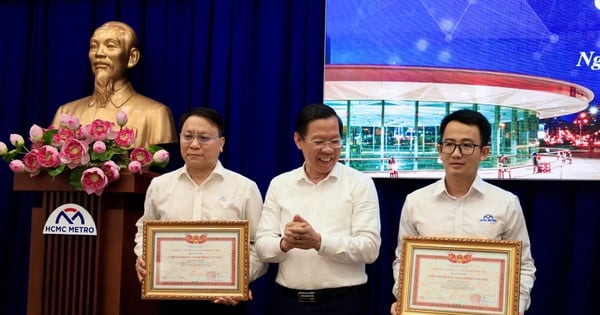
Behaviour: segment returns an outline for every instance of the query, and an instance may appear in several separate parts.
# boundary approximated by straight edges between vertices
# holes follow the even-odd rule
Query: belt
[[[298,302],[305,303],[323,302],[329,300],[351,293],[357,292],[361,290],[367,290],[367,283],[359,285],[334,288],[330,288],[315,290],[298,290],[292,289],[276,284],[282,294],[288,297],[293,298],[297,298]]]

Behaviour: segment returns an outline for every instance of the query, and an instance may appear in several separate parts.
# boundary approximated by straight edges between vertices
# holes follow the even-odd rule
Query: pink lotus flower
[[[100,119],[96,119],[90,124],[88,132],[91,139],[96,140],[102,141],[108,138],[108,137],[112,130],[112,127],[110,122],[101,120]]]
[[[23,158],[23,162],[25,167],[25,170],[33,176],[38,175],[41,169],[41,167],[38,161],[37,155],[38,151],[37,149],[32,149],[31,151],[26,154]]]
[[[15,173],[20,173],[25,172],[25,166],[22,160],[12,160],[9,164],[10,169]]]
[[[120,177],[119,166],[114,162],[115,161],[109,160],[102,165],[102,170],[105,174],[107,177],[109,183],[118,180]]]
[[[134,149],[133,149],[130,155],[130,159],[133,161],[138,161],[142,166],[143,167],[149,165],[153,160],[153,156],[147,149],[143,148],[136,148]]]
[[[8,150],[8,149],[5,143],[4,142],[0,142],[0,156],[5,156],[7,154]]]
[[[16,147],[22,147],[24,144],[24,139],[21,135],[17,134],[10,134],[10,138],[9,136],[10,142],[11,144]]]
[[[59,119],[60,128],[61,127],[71,130],[78,130],[80,126],[80,124],[79,119],[75,116],[62,113]]]
[[[81,179],[82,188],[86,193],[91,194],[93,193],[99,196],[101,195],[104,189],[108,184],[108,179],[104,172],[100,168],[96,167],[86,169],[82,174]]]
[[[30,140],[33,142],[37,142],[41,140],[43,140],[42,139],[44,132],[43,128],[35,124],[30,128],[29,134],[30,136]]]
[[[80,165],[86,164],[90,161],[90,157],[88,153],[89,148],[87,144],[79,140],[75,139],[71,139],[66,142],[62,147],[59,155],[62,163],[67,164],[68,167],[72,169]]]
[[[70,115],[62,114],[60,120],[60,127],[51,126],[46,129],[34,124],[29,129],[30,148],[26,147],[22,136],[18,134],[10,134],[10,143],[16,148],[9,150],[6,143],[0,141],[0,155],[1,159],[9,162],[9,167],[14,173],[27,172],[32,178],[44,172],[53,177],[57,176],[65,172],[70,173],[69,180],[72,186],[89,194],[101,195],[108,183],[119,180],[121,169],[128,168],[131,173],[142,173],[148,170],[151,164],[163,167],[168,163],[170,153],[158,147],[128,149],[135,141],[135,130],[125,127],[129,118],[123,113],[118,113],[116,123],[98,119],[87,125],[81,125],[77,117]]]
[[[54,147],[49,145],[43,145],[38,151],[37,155],[37,159],[40,166],[44,168],[52,168],[56,167],[60,164],[61,160],[60,159],[58,150]]]
[[[168,151],[162,149],[154,153],[153,157],[153,161],[156,163],[161,164],[168,162],[170,157]]]
[[[132,173],[134,174],[138,173],[141,174],[143,173],[142,168],[142,164],[138,161],[131,161],[128,166],[128,170]]]
[[[106,145],[104,142],[100,141],[95,141],[93,145],[93,151],[96,153],[100,154],[105,152],[106,150]]]
[[[130,128],[122,128],[118,133],[115,139],[116,144],[123,147],[127,147],[134,143],[135,139],[135,133],[134,129]]]
[[[86,126],[80,126],[79,129],[78,129],[74,131],[74,138],[80,140],[86,140],[89,128],[86,128]]]
[[[66,142],[75,138],[75,133],[73,130],[61,128],[58,131],[52,138],[52,145],[56,147],[60,147],[63,146]]]
[[[117,124],[121,127],[125,126],[126,125],[128,121],[128,117],[126,113],[123,111],[119,111],[121,112],[117,113],[116,120]]]

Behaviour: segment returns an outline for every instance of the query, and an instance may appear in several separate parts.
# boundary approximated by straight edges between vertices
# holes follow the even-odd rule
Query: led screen
[[[480,173],[485,177],[513,179],[600,179],[600,139],[596,96],[600,96],[600,0],[556,0],[536,1],[514,0],[368,0],[327,0],[326,37],[325,102],[336,109],[344,121],[344,143],[341,160],[351,166],[376,176],[393,176],[439,177],[443,169],[438,157],[436,145],[439,141],[439,123],[447,113],[460,108],[475,109],[485,114],[493,128],[489,157],[481,163]]]

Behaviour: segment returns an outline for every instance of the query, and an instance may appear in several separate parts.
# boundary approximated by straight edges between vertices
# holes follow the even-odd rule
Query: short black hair
[[[311,121],[319,119],[326,119],[332,117],[336,117],[338,121],[340,137],[343,133],[343,124],[341,118],[337,114],[334,109],[324,104],[320,103],[315,103],[306,106],[302,108],[296,119],[295,127],[295,131],[303,138],[307,135],[308,125]]]
[[[467,109],[462,109],[451,113],[444,118],[441,123],[440,130],[440,140],[444,140],[443,139],[444,132],[449,122],[453,121],[457,121],[464,124],[469,125],[474,125],[478,127],[481,139],[481,145],[486,146],[490,144],[491,131],[491,127],[489,122],[486,117],[479,112]]]
[[[202,117],[208,120],[214,124],[217,128],[219,133],[218,136],[223,138],[224,134],[224,124],[223,120],[220,115],[217,111],[211,108],[207,107],[195,107],[190,109],[180,117],[179,124],[179,129],[181,130],[185,122],[189,117],[194,116]]]

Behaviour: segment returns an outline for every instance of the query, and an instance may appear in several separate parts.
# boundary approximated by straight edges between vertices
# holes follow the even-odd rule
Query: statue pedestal
[[[155,173],[138,174],[122,173],[119,180],[110,184],[101,196],[89,195],[72,187],[66,174],[53,178],[44,173],[32,178],[27,173],[15,173],[14,177],[13,190],[18,191],[29,191],[41,194],[41,204],[36,204],[32,210],[31,223],[28,299],[28,314],[54,314],[59,315],[104,314],[108,315],[127,314],[157,314],[158,310],[157,301],[141,300],[141,286],[137,278],[135,270],[134,238],[136,231],[135,222],[142,216],[145,191]],[[85,208],[95,220],[98,236],[61,235],[43,234],[43,228],[47,219],[54,209],[66,203],[75,203]]]

